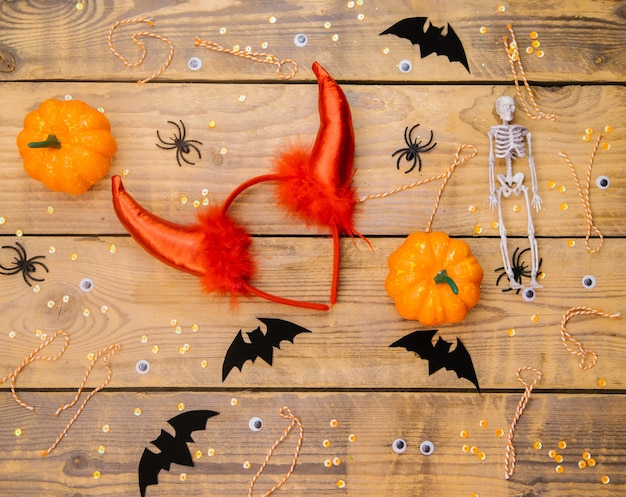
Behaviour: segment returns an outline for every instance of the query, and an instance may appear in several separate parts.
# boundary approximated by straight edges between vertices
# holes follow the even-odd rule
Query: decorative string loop
[[[357,199],[361,202],[373,199],[383,198],[391,195],[397,193],[441,179],[443,180],[436,197],[432,213],[427,224],[426,232],[430,232],[434,218],[438,208],[443,191],[447,183],[457,166],[461,165],[476,156],[478,152],[475,146],[468,144],[463,144],[458,147],[455,153],[453,162],[445,172],[431,177],[398,187],[390,191],[383,193],[367,195]],[[471,153],[461,158],[460,155],[465,148],[471,150]]]
[[[580,356],[579,366],[581,370],[591,369],[597,363],[598,357],[596,352],[586,348],[566,330],[566,325],[570,318],[580,315],[588,315],[604,317],[615,319],[620,318],[620,313],[612,314],[608,314],[602,311],[583,306],[577,306],[569,309],[564,315],[561,321],[561,340],[566,349],[572,354]],[[570,342],[576,346],[576,348],[571,347],[568,342]]]
[[[30,353],[26,357],[20,364],[19,366],[0,380],[0,384],[4,383],[6,380],[11,379],[11,392],[14,399],[18,404],[28,410],[33,411],[35,408],[24,402],[19,398],[15,390],[15,384],[18,374],[29,364],[38,360],[55,361],[61,357],[68,347],[70,342],[70,337],[64,330],[59,330],[49,337]],[[64,336],[64,344],[56,356],[47,356],[37,355],[40,351],[55,340],[60,335]]]
[[[587,170],[584,189],[582,189],[574,166],[570,159],[564,151],[560,151],[558,155],[565,160],[571,172],[580,198],[582,203],[587,225],[587,230],[585,238],[585,247],[589,253],[598,253],[602,247],[604,238],[599,229],[594,225],[592,213],[590,205],[590,192],[591,173],[596,154],[601,140],[604,134],[600,132],[591,153]],[[599,239],[597,247],[592,249],[589,243],[592,231],[596,233]]]
[[[142,53],[141,57],[135,62],[129,62],[127,58],[115,50],[112,40],[113,33],[116,28],[122,25],[138,23],[145,23],[151,28],[154,24],[152,19],[140,17],[127,19],[115,22],[109,31],[107,40],[110,51],[121,60],[124,65],[129,68],[136,67],[142,64],[145,59],[147,52],[145,45],[140,38],[145,37],[152,37],[163,41],[169,45],[170,49],[168,57],[165,63],[160,68],[147,78],[137,81],[138,84],[143,84],[161,75],[167,68],[171,62],[174,54],[174,45],[170,40],[158,34],[149,31],[145,31],[134,33],[131,37],[132,41],[138,44],[141,49]]]
[[[261,63],[271,64],[276,66],[276,73],[277,77],[287,80],[293,78],[297,72],[298,66],[294,60],[286,58],[282,60],[272,54],[242,50],[229,49],[215,42],[211,41],[203,40],[196,36],[194,39],[195,46],[207,48],[222,53],[226,53]],[[292,70],[288,73],[283,73],[282,69],[285,64],[292,64]]]
[[[288,436],[294,425],[297,425],[299,430],[299,437],[296,446],[296,448],[291,466],[286,475],[269,490],[265,493],[263,497],[268,497],[276,490],[282,486],[293,473],[300,451],[303,439],[303,428],[300,420],[293,415],[289,407],[284,406],[279,409],[279,415],[283,418],[292,420],[291,422],[287,427],[284,432],[272,446],[266,454],[264,461],[254,477],[252,479],[249,485],[248,492],[248,497],[252,497],[253,490],[257,479],[260,477],[273,453],[279,444]]]
[[[507,480],[511,478],[515,471],[516,458],[515,453],[515,448],[513,444],[513,439],[517,422],[521,416],[527,404],[534,387],[542,378],[542,373],[538,370],[529,366],[523,366],[517,370],[516,375],[519,381],[524,385],[525,389],[523,394],[517,406],[515,414],[511,424],[509,430],[505,455],[505,479]],[[522,371],[532,371],[535,375],[534,379],[529,385],[521,376]]]
[[[67,424],[60,434],[49,448],[39,454],[44,457],[51,453],[66,435],[70,428],[76,421],[90,399],[98,392],[105,388],[112,378],[112,372],[108,362],[112,355],[122,347],[119,343],[115,343],[100,350],[93,358],[88,368],[73,400],[69,403],[62,406],[53,414],[57,416],[62,412],[76,404],[89,377],[97,361],[104,355],[102,363],[107,372],[107,376],[103,382],[92,390],[85,398],[77,410],[73,417],[69,420]]]
[[[537,104],[533,93],[526,76],[521,60],[519,52],[519,46],[516,40],[512,25],[510,23],[507,28],[511,36],[511,42],[509,45],[508,37],[504,35],[503,39],[508,61],[510,66],[513,77],[518,98],[526,114],[530,119],[535,120],[544,118],[553,121],[557,121],[558,117],[554,114],[545,113],[540,110]],[[534,116],[530,111],[521,92],[518,75],[518,69],[522,79],[529,99],[533,108],[538,113]]]

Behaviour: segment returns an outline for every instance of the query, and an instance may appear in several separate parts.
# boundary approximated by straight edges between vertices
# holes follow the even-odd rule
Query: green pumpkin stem
[[[459,291],[457,286],[453,279],[448,276],[446,269],[442,269],[442,270],[438,272],[434,278],[435,284],[447,283],[450,287],[452,291],[455,295],[458,295]]]
[[[55,134],[50,134],[45,141],[27,143],[29,148],[57,148],[57,149],[61,148],[61,143]]]

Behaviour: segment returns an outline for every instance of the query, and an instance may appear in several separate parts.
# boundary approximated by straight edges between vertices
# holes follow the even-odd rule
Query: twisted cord
[[[544,118],[553,121],[557,121],[558,117],[554,114],[548,114],[541,111],[538,106],[531,88],[528,82],[521,60],[519,52],[519,47],[516,40],[512,25],[510,24],[506,26],[511,36],[511,44],[509,44],[507,35],[503,37],[504,44],[515,85],[516,92],[519,100],[526,114],[530,119],[535,120]],[[519,82],[518,73],[518,69],[522,79],[529,99],[533,108],[537,113],[537,115],[533,115],[527,105],[523,97]]]
[[[596,352],[585,347],[567,331],[566,324],[572,317],[580,315],[591,315],[616,319],[620,318],[620,313],[612,314],[608,314],[598,310],[583,306],[575,306],[566,311],[561,321],[561,340],[566,349],[571,353],[580,356],[579,366],[581,370],[591,369],[597,363],[598,357]],[[568,344],[569,341],[577,347],[575,349]]]
[[[59,330],[49,337],[36,348],[27,355],[25,359],[21,362],[19,366],[0,380],[0,384],[4,383],[6,380],[11,379],[11,392],[14,399],[18,404],[28,410],[33,411],[35,408],[24,402],[19,398],[15,390],[15,384],[18,374],[29,364],[38,360],[55,361],[61,357],[68,347],[70,342],[70,337],[64,330]],[[47,356],[37,355],[42,349],[54,341],[60,334],[64,337],[64,344],[56,356]]]
[[[303,428],[300,420],[293,415],[289,407],[284,406],[279,409],[279,415],[286,419],[290,419],[291,423],[287,427],[284,432],[272,446],[266,454],[264,461],[254,477],[252,479],[249,485],[248,492],[248,497],[252,497],[253,490],[257,479],[260,477],[273,453],[277,446],[288,436],[294,425],[297,425],[299,430],[299,437],[296,445],[296,449],[294,454],[292,463],[290,468],[283,478],[278,482],[269,490],[265,493],[263,497],[268,497],[276,490],[281,487],[292,474],[296,465],[303,439]]]
[[[591,153],[585,179],[585,184],[584,191],[581,187],[574,165],[564,151],[560,151],[558,155],[565,160],[571,172],[580,198],[582,203],[587,225],[587,230],[585,238],[585,247],[589,253],[598,253],[602,247],[604,238],[599,229],[594,225],[592,213],[590,205],[590,194],[589,194],[591,178],[591,173],[597,151],[601,140],[604,134],[600,132]],[[589,243],[592,230],[598,235],[599,239],[597,247],[592,249]]]
[[[511,478],[515,471],[516,459],[515,452],[515,448],[513,444],[513,439],[517,422],[521,416],[527,404],[534,387],[542,378],[542,373],[538,370],[529,366],[523,366],[517,370],[516,375],[519,381],[524,385],[525,389],[523,394],[517,406],[515,414],[511,424],[509,430],[505,455],[505,479],[507,480]],[[521,371],[531,371],[536,375],[534,380],[529,385],[521,376]]]
[[[122,347],[119,343],[115,343],[104,348],[99,351],[92,360],[87,370],[75,397],[73,401],[61,407],[55,412],[55,416],[57,416],[66,409],[75,405],[90,374],[100,357],[104,355],[102,363],[107,372],[107,376],[103,382],[89,393],[78,408],[76,412],[50,447],[39,454],[44,457],[51,453],[58,445],[66,435],[70,428],[74,424],[90,399],[98,392],[105,388],[112,378],[112,372],[108,362],[112,355]]]
[[[392,190],[382,193],[366,195],[358,199],[359,203],[369,200],[382,198],[419,186],[429,183],[436,180],[443,179],[442,183],[437,194],[432,212],[427,225],[426,231],[430,233],[432,224],[438,208],[443,191],[447,183],[457,166],[461,165],[476,156],[478,152],[475,146],[468,144],[462,144],[457,149],[454,156],[454,161],[445,172],[431,177],[398,187]],[[466,149],[472,150],[470,154],[466,155],[462,158],[460,156],[461,152]]]
[[[293,78],[297,72],[298,68],[297,64],[294,60],[286,58],[282,60],[271,54],[263,52],[254,52],[242,50],[236,50],[227,48],[215,42],[211,41],[203,40],[196,36],[194,39],[195,46],[207,48],[218,52],[225,53],[240,57],[257,62],[262,63],[271,64],[276,66],[276,73],[277,77],[287,80]],[[292,64],[293,67],[290,73],[285,74],[281,72],[282,66],[286,64]]]
[[[134,33],[131,37],[132,41],[138,44],[141,49],[142,53],[141,57],[135,62],[129,62],[127,58],[117,51],[114,47],[112,40],[114,30],[118,27],[122,25],[138,23],[145,23],[150,27],[154,26],[154,22],[148,18],[139,17],[116,21],[110,29],[108,35],[107,40],[110,51],[123,62],[125,66],[130,68],[137,67],[142,64],[145,59],[147,52],[145,45],[140,37],[152,37],[160,40],[168,44],[170,49],[168,57],[165,63],[160,68],[147,78],[137,81],[138,84],[143,84],[161,75],[167,68],[171,62],[174,54],[174,45],[170,40],[158,34],[149,31],[145,31]]]

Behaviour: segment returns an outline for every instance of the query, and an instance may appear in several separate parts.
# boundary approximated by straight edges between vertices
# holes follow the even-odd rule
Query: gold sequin
[[[86,317],[90,316],[91,312],[90,309],[86,308],[84,308],[82,312],[83,316]]]
[[[480,226],[475,226],[473,229],[473,236],[477,236],[483,233],[483,228]]]
[[[337,466],[341,465],[342,461],[339,457],[336,457],[332,459],[333,465]]]
[[[594,467],[596,464],[596,460],[594,458],[590,458],[587,462],[587,465],[590,467]]]
[[[556,463],[562,463],[564,459],[562,455],[558,454],[557,454],[554,459]]]
[[[591,135],[595,132],[594,131],[592,128],[586,128],[585,130],[585,134],[587,135]]]
[[[533,445],[534,449],[539,450],[542,448],[542,442],[538,440],[536,441],[535,441]]]
[[[468,210],[468,211],[472,213],[476,212],[476,210],[477,210],[475,205],[469,205]]]
[[[129,169],[125,169],[122,171],[122,175],[124,176],[128,176],[130,172]]]
[[[331,421],[329,423],[330,426],[334,428],[338,426],[338,421],[335,419],[331,419]]]
[[[55,304],[54,300],[49,300],[47,303],[47,307],[51,309],[52,308],[56,305]]]
[[[134,410],[134,415],[136,416],[140,416],[142,413],[142,409],[140,407],[136,407]]]
[[[555,469],[557,473],[563,473],[564,471],[564,467],[561,465],[557,465]]]
[[[538,33],[535,31],[534,31],[529,34],[529,35],[532,40],[533,38],[533,40],[538,38]]]
[[[579,460],[578,463],[578,467],[581,469],[585,469],[587,466],[587,462],[584,460]]]
[[[325,439],[322,443],[323,446],[327,448],[331,446],[331,441],[329,439]]]
[[[326,21],[324,24],[324,28],[326,29],[330,29],[332,26],[331,22],[330,21]]]
[[[513,328],[509,328],[507,331],[507,335],[510,337],[511,337],[515,336],[516,332],[517,331]]]
[[[47,207],[47,211],[49,214],[53,214],[55,210],[53,206],[49,206]]]
[[[93,478],[97,480],[100,479],[101,475],[101,472],[97,470],[95,470],[92,474]]]
[[[612,126],[608,125],[606,125],[604,129],[605,132],[607,133],[611,133],[613,130]]]
[[[382,52],[384,55],[388,55],[390,53],[390,49],[388,47],[384,47],[382,50]]]
[[[203,368],[207,368],[208,366],[208,362],[207,360],[203,360],[202,362],[201,360],[201,367]]]
[[[532,54],[534,52],[534,48],[531,46],[527,46],[525,50],[527,54]]]
[[[183,482],[187,480],[187,474],[183,472],[179,475],[179,479],[182,483]]]
[[[350,434],[348,437],[348,441],[351,442],[356,442],[357,438],[355,434]]]
[[[535,48],[538,48],[541,44],[539,40],[535,40],[532,42],[532,46]]]
[[[141,340],[140,338],[141,343],[145,343],[144,344],[148,342],[148,336],[146,335],[142,335]]]
[[[574,247],[576,244],[575,240],[570,239],[569,241],[568,239],[567,245],[570,247]]]
[[[486,459],[487,456],[486,453],[481,451],[477,455],[478,459],[482,461]]]
[[[91,353],[89,353],[88,355],[87,353],[87,358],[89,361],[93,361],[95,357],[95,354]]]
[[[479,426],[482,428],[486,428],[488,425],[488,421],[484,419],[481,419],[479,422]]]
[[[324,461],[324,465],[327,469],[328,468],[332,467],[332,461],[331,459],[327,459]]]
[[[459,434],[460,437],[463,438],[467,438],[469,434],[468,434],[467,430],[461,430]]]
[[[111,254],[117,254],[118,250],[117,246],[115,244],[111,244],[108,249]]]
[[[564,202],[560,204],[560,210],[565,211],[567,211],[569,206],[568,205],[566,202]]]
[[[469,445],[468,444],[464,444],[461,449],[465,453],[469,453],[471,449]]]
[[[333,42],[334,40],[335,42],[339,40],[339,35],[337,34],[333,34],[331,38]]]
[[[611,144],[607,142],[606,142],[602,144],[602,148],[607,151],[610,150],[611,146]]]
[[[198,325],[194,323],[191,328],[191,331],[194,332],[198,332],[199,330],[199,325]]]
[[[72,261],[76,261],[78,258],[78,254],[74,252],[70,254],[70,260]]]
[[[101,313],[104,314],[108,313],[109,309],[109,307],[105,305],[102,305],[100,309]]]
[[[160,347],[158,345],[154,345],[151,347],[151,351],[156,354],[157,353],[160,351]]]
[[[504,430],[502,428],[498,428],[497,430],[496,428],[495,435],[498,437],[502,437],[504,434]]]
[[[565,193],[567,190],[566,186],[565,185],[561,185],[558,187],[558,191],[561,193]]]
[[[277,22],[277,18],[274,16],[270,16],[268,20],[269,23],[273,24]]]
[[[558,442],[558,446],[560,449],[564,449],[568,446],[567,445],[566,441],[562,440]]]
[[[557,455],[556,451],[554,450],[550,450],[548,454],[551,459],[554,459]]]
[[[85,5],[81,2],[77,2],[75,6],[75,8],[79,11],[83,10],[84,6]]]
[[[591,458],[591,453],[588,451],[586,451],[582,453],[582,457],[585,461],[589,461]]]
[[[591,136],[589,135],[583,135],[582,137],[583,141],[588,142],[591,140]]]
[[[235,398],[231,398],[230,403],[232,407],[233,405],[233,407],[238,405],[238,400]]]
[[[213,457],[215,454],[215,449],[211,448],[210,447],[207,451],[207,455],[210,457]]]
[[[499,222],[497,221],[492,221],[491,225],[492,229],[498,229],[499,227]]]
[[[336,484],[337,488],[341,488],[340,489],[344,488],[346,484],[345,481],[340,479],[341,480],[337,480]]]
[[[16,333],[15,331],[10,331],[9,333],[9,337],[13,339],[14,338],[15,338],[17,334]]]
[[[499,5],[498,8],[498,12],[503,13],[506,11],[506,6],[504,5]]]
[[[355,4],[355,2],[351,0],[347,3],[347,7],[351,9],[354,8]]]
[[[251,465],[250,461],[245,461],[243,464],[243,468],[246,469],[250,469]]]
[[[357,19],[360,21],[364,20],[365,17],[364,14],[360,13],[357,15]]]
[[[56,252],[56,248],[53,246],[49,246],[48,251],[50,254],[54,254]]]
[[[180,198],[180,202],[182,205],[186,205],[188,202],[188,197],[186,196],[181,196]]]
[[[105,433],[109,433],[110,431],[110,426],[107,424],[105,424],[104,426],[103,424],[102,431]]]
[[[535,52],[535,53],[538,58],[543,58],[545,54],[543,50],[540,49]]]
[[[195,451],[194,456],[197,460],[198,459],[202,458],[203,454],[201,450],[199,450],[199,449]]]
[[[603,475],[600,480],[602,482],[600,483],[606,484],[610,483],[610,477],[607,475]]]
[[[548,183],[548,188],[551,190],[555,188],[556,184],[557,183],[553,180],[549,180]]]
[[[522,210],[521,209],[520,205],[516,204],[513,207],[513,211],[517,213],[518,213]]]
[[[106,447],[103,445],[99,445],[97,449],[97,452],[100,454],[104,454],[106,450]]]
[[[182,332],[182,327],[180,326],[176,326],[174,330],[175,333],[180,335]]]
[[[21,437],[23,435],[23,431],[21,427],[20,429],[19,427],[14,430],[14,435],[17,437]]]
[[[476,446],[471,446],[470,448],[470,452],[473,454],[478,454],[479,452],[479,448]]]
[[[481,28],[480,26],[479,32],[482,34],[486,34],[488,32],[488,28],[486,26],[482,26]]]
[[[181,402],[177,404],[177,410],[179,411],[183,411],[185,408],[185,404]]]
[[[530,318],[532,322],[535,323],[539,322],[540,318],[538,315],[534,314]]]

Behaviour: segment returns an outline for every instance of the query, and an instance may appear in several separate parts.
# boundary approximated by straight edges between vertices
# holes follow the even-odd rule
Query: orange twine
[[[604,134],[600,132],[591,153],[587,170],[585,181],[585,186],[584,191],[581,187],[574,165],[564,151],[560,151],[558,155],[564,159],[568,165],[572,174],[579,196],[583,205],[587,227],[587,232],[585,238],[585,247],[589,253],[595,253],[599,252],[603,244],[604,237],[597,227],[593,223],[593,219],[590,204],[590,198],[589,194],[591,178],[591,173],[596,154],[601,140]],[[589,241],[592,230],[598,235],[599,241],[598,245],[595,249],[590,248]]]
[[[101,356],[104,355],[102,363],[107,371],[107,376],[103,382],[89,393],[78,408],[75,414],[69,421],[61,433],[49,448],[39,454],[43,457],[47,456],[60,443],[83,410],[90,399],[98,392],[105,388],[112,378],[112,372],[108,362],[112,355],[122,347],[119,343],[115,343],[104,348],[99,351],[92,360],[79,387],[74,399],[69,403],[59,408],[54,415],[57,416],[62,412],[76,404],[89,377],[95,365]]]
[[[261,63],[271,64],[276,66],[276,75],[282,79],[290,79],[294,77],[297,72],[298,67],[296,62],[293,60],[288,58],[280,60],[274,55],[262,52],[254,52],[242,50],[229,49],[215,42],[203,40],[196,36],[194,39],[195,46],[207,48],[222,53],[227,53],[250,60]],[[281,73],[282,65],[289,63],[293,65],[293,69],[290,73],[286,74]]]
[[[461,165],[476,156],[478,152],[475,146],[468,144],[463,144],[458,147],[455,153],[453,162],[445,172],[431,177],[398,187],[390,191],[383,193],[366,195],[357,199],[362,202],[372,199],[382,198],[419,186],[426,184],[439,179],[444,179],[437,194],[432,213],[427,224],[426,232],[430,232],[434,218],[438,208],[443,191],[447,183],[457,166]],[[472,150],[471,154],[467,155],[462,158],[460,156],[461,152],[466,149]]]
[[[268,451],[265,457],[264,461],[254,477],[252,479],[249,485],[248,492],[248,497],[252,497],[253,490],[256,480],[260,477],[273,453],[277,446],[287,437],[294,425],[297,425],[299,430],[299,436],[296,447],[291,466],[286,475],[269,490],[265,493],[263,497],[267,497],[283,485],[292,474],[294,470],[302,444],[303,436],[303,428],[300,420],[293,415],[289,407],[284,406],[279,409],[279,415],[286,419],[290,419],[291,423],[287,427],[284,432]]]
[[[570,353],[581,356],[579,364],[580,369],[584,370],[591,369],[597,363],[598,357],[596,352],[589,349],[585,349],[581,342],[580,342],[569,334],[566,329],[566,325],[571,317],[581,315],[591,315],[616,319],[620,318],[620,313],[612,314],[608,314],[598,310],[583,306],[577,306],[569,309],[564,315],[561,321],[561,339],[564,346]],[[576,350],[568,345],[568,341],[572,343],[576,346]],[[585,364],[587,357],[590,358],[589,363]]]
[[[537,120],[542,118],[557,121],[558,117],[553,114],[548,114],[543,112],[539,109],[528,81],[522,64],[515,35],[511,23],[507,27],[511,36],[511,44],[509,44],[507,36],[503,37],[505,48],[507,52],[507,56],[513,77],[518,98],[526,114],[530,119]],[[524,99],[521,91],[517,71],[519,70],[521,76],[529,98],[533,108],[538,114],[534,116],[530,111]]]
[[[141,47],[142,54],[138,61],[131,63],[123,55],[116,51],[113,45],[112,38],[114,30],[119,26],[127,24],[140,23],[145,23],[151,27],[155,24],[151,19],[141,17],[127,19],[115,22],[109,31],[107,40],[109,48],[113,54],[121,60],[125,66],[130,68],[138,66],[143,63],[147,53],[145,45],[139,38],[144,37],[152,37],[165,42],[169,45],[170,51],[167,59],[163,66],[150,76],[142,80],[137,81],[138,84],[143,84],[151,80],[156,78],[164,72],[171,62],[174,54],[174,45],[170,40],[158,34],[148,31],[139,32],[132,34],[131,39]]]
[[[515,431],[516,425],[524,410],[534,387],[542,378],[542,373],[538,370],[529,366],[523,366],[518,369],[516,373],[517,379],[524,385],[525,390],[517,406],[515,414],[509,429],[505,457],[505,479],[507,480],[511,478],[515,471],[516,458],[515,455],[515,448],[513,444],[513,439]],[[520,374],[523,371],[530,371],[536,374],[535,378],[530,384],[526,383]]]

